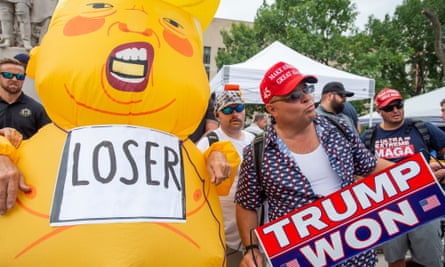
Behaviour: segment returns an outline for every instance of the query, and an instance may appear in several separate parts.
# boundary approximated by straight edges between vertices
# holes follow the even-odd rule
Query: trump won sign
[[[445,214],[445,198],[441,187],[436,180],[422,154],[417,154],[392,166],[379,173],[366,178],[313,203],[259,227],[255,231],[269,259],[272,266],[334,266],[364,251],[375,247],[434,219],[441,217]]]

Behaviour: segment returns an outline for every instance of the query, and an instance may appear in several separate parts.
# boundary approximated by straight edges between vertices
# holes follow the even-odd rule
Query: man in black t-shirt
[[[214,103],[215,95],[216,94],[212,93],[209,100],[207,109],[205,114],[197,128],[194,133],[193,133],[188,137],[195,143],[197,143],[205,133],[209,132],[218,128],[218,122],[215,116],[214,111]]]
[[[8,58],[0,60],[0,128],[9,127],[17,129],[22,134],[24,139],[28,139],[38,131],[43,126],[51,122],[45,110],[41,104],[23,93],[22,89],[25,78],[25,69],[22,63],[15,59]]]

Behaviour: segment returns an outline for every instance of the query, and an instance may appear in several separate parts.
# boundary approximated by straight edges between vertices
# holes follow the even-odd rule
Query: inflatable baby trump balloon
[[[106,1],[74,0],[59,0],[49,28],[39,47],[33,48],[27,72],[35,81],[37,91],[53,123],[43,128],[30,139],[22,143],[18,151],[18,166],[33,189],[31,194],[19,193],[15,207],[0,219],[0,266],[224,266],[224,229],[215,186],[209,182],[204,157],[187,137],[196,128],[206,109],[209,90],[207,78],[202,61],[202,32],[210,22],[220,2],[215,0],[110,0]]]

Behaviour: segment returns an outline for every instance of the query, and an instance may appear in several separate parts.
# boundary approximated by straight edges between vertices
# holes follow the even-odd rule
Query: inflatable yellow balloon
[[[210,22],[219,4],[219,0],[109,0],[105,1],[77,0],[59,0],[48,31],[40,46],[32,49],[27,74],[34,79],[38,93],[53,122],[20,146],[18,166],[33,189],[31,194],[19,194],[16,207],[0,218],[0,266],[207,266],[224,266],[224,228],[215,187],[209,182],[203,156],[187,137],[196,128],[206,109],[209,90],[207,78],[202,61],[202,33]],[[140,135],[140,127],[153,129]],[[123,193],[122,187],[127,187],[131,194]],[[84,174],[85,169],[91,169],[91,173]],[[177,142],[163,143],[176,138]]]

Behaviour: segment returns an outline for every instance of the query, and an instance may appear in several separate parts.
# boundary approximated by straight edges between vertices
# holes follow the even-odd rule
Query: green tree
[[[233,23],[231,26],[230,32],[228,31],[222,30],[221,33],[225,47],[225,49],[221,49],[217,52],[216,63],[218,69],[225,65],[238,63],[242,62],[246,60],[257,53],[262,49],[259,42],[256,39],[256,34],[253,28],[243,23]]]
[[[357,74],[372,77],[376,80],[376,88],[390,87],[399,88],[405,88],[407,85],[405,77],[406,75],[405,71],[406,59],[409,53],[404,53],[395,43],[399,43],[402,34],[395,28],[388,15],[381,21],[374,18],[369,18],[366,30],[350,37],[350,60],[344,63],[348,70]]]
[[[427,92],[443,85],[443,67],[440,63],[434,48],[434,32],[430,21],[422,14],[422,10],[426,8],[437,11],[439,17],[445,18],[445,2],[440,0],[407,0],[397,8],[392,18],[388,15],[381,21],[370,16],[365,30],[351,37],[351,56],[352,60],[346,65],[351,72],[375,78],[377,92],[386,86],[398,89],[407,97]]]
[[[397,44],[402,50],[408,53],[407,62],[408,69],[407,76],[409,83],[409,95],[416,95],[437,87],[440,83],[437,78],[439,77],[438,69],[439,61],[434,49],[434,33],[430,22],[422,15],[422,10],[427,7],[434,9],[439,8],[440,4],[444,10],[445,6],[445,1],[434,1],[408,0],[396,9],[395,16],[393,21],[397,30],[403,33],[400,40]]]
[[[239,63],[252,56],[276,40],[278,40],[299,52],[314,59],[329,65],[341,65],[349,56],[346,48],[349,44],[347,35],[357,30],[353,23],[357,13],[353,4],[348,0],[336,0],[330,1],[316,0],[278,0],[270,5],[264,3],[257,12],[253,27],[249,27],[236,24],[232,25],[230,32],[222,31],[223,42],[226,48],[219,51],[216,59],[218,68],[225,64]]]
[[[357,31],[353,23],[356,16],[355,5],[351,4],[350,0],[319,1],[309,0],[278,0],[271,5],[263,4],[259,9],[252,28],[242,24],[233,24],[230,32],[222,31],[223,42],[227,49],[219,51],[217,58],[217,64],[219,68],[224,64],[238,63],[253,55],[274,41],[278,40],[297,51],[326,64],[337,63],[339,58],[346,56],[345,46],[348,42],[346,36],[350,32]]]
[[[338,59],[345,55],[345,45],[347,45],[347,34],[356,30],[353,23],[357,14],[355,5],[351,4],[350,0],[319,1],[309,0],[277,0],[273,5],[263,5],[258,12],[254,24],[254,28],[258,35],[260,41],[264,44],[269,44],[276,40],[278,40],[299,52],[316,60],[328,65],[339,63]]]
[[[405,0],[392,15],[388,14],[381,20],[370,16],[364,30],[360,31],[353,24],[357,13],[355,5],[349,0],[334,0],[330,1],[316,0],[277,0],[272,5],[264,4],[258,9],[253,28],[234,28],[222,37],[227,49],[218,54],[219,66],[243,61],[274,41],[278,40],[297,51],[318,61],[331,66],[360,75],[374,78],[376,82],[376,93],[384,87],[391,87],[400,90],[405,97],[421,94],[444,85],[444,67],[440,62],[438,55],[434,47],[434,29],[430,20],[421,12],[426,9],[436,13],[443,30],[445,22],[445,0]],[[355,101],[354,105],[359,112],[365,109],[364,105],[365,101]],[[443,44],[444,40],[440,40],[443,48]]]
[[[422,12],[431,22],[433,28],[434,34],[434,47],[436,54],[440,61],[442,66],[442,71],[441,76],[442,80],[444,75],[444,70],[443,66],[445,66],[445,50],[443,46],[442,27],[438,16],[438,12],[436,11],[432,11],[427,8],[423,8]]]

